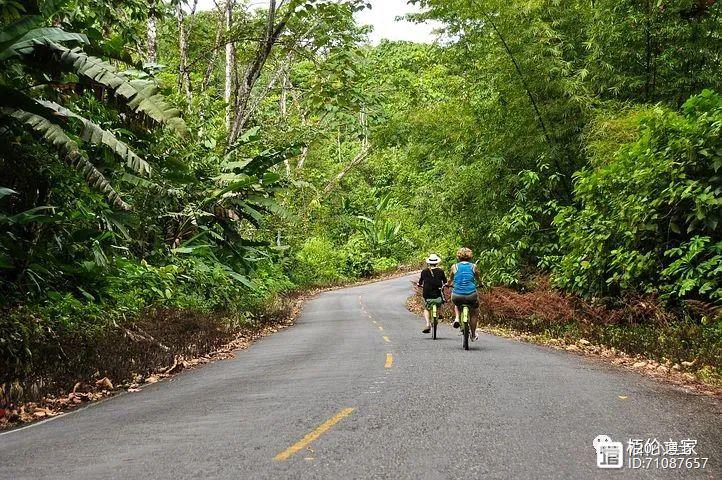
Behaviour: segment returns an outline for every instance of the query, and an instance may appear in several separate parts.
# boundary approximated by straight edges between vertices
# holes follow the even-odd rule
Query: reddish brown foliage
[[[672,319],[672,315],[664,309],[659,300],[652,296],[629,296],[619,301],[612,307],[591,304],[578,297],[552,289],[548,276],[536,276],[529,280],[528,291],[519,291],[506,287],[494,287],[479,291],[479,297],[482,316],[491,321],[501,319],[507,322],[526,322],[533,319],[538,326],[577,322],[601,324],[605,325],[620,324],[634,325],[645,324],[666,324]],[[417,289],[418,301],[410,300],[409,309],[419,312],[423,309],[423,303],[420,298],[421,292]],[[442,316],[452,315],[451,307],[448,303],[442,309]]]
[[[497,287],[479,293],[480,303],[485,314],[496,318],[522,319],[537,317],[548,322],[564,323],[573,321],[579,317],[574,300],[570,297],[551,290],[537,290],[529,292],[520,293],[504,287]]]

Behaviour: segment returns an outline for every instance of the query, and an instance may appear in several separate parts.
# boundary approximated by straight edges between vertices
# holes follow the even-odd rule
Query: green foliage
[[[614,159],[600,166],[583,170],[577,176],[575,195],[581,206],[563,208],[554,220],[560,234],[560,245],[564,253],[555,272],[556,282],[563,288],[587,295],[604,295],[625,290],[658,291],[677,298],[689,297],[719,301],[722,297],[719,280],[722,267],[719,242],[722,198],[722,184],[718,173],[722,164],[722,148],[719,140],[722,121],[722,99],[712,91],[706,91],[685,102],[682,115],[659,107],[642,119],[639,140],[622,146]]]
[[[156,308],[198,313],[231,312],[233,319],[245,318],[283,290],[368,276],[421,260],[432,250],[450,262],[459,245],[473,248],[485,284],[527,287],[526,276],[540,269],[552,272],[558,288],[587,296],[616,296],[631,291],[657,292],[673,303],[689,299],[722,303],[719,170],[722,165],[720,83],[716,60],[721,48],[720,3],[685,1],[675,3],[463,0],[413,0],[422,9],[411,18],[438,21],[444,40],[432,45],[385,41],[369,46],[353,16],[366,2],[318,0],[286,2],[275,14],[276,43],[257,42],[268,35],[268,11],[237,4],[229,33],[217,10],[175,16],[168,4],[138,0],[88,2],[39,0],[0,3],[0,290],[6,319],[1,321],[0,353],[22,366],[39,346],[91,332],[101,335]],[[229,38],[235,47],[230,100],[226,98],[223,44]],[[148,18],[157,22],[157,59],[148,64]],[[226,122],[239,114],[245,128],[230,133]],[[654,343],[646,330],[639,346]]]
[[[339,249],[328,239],[314,237],[307,240],[301,247],[295,257],[297,263],[293,268],[292,278],[297,282],[301,284],[321,284],[331,282],[343,278],[344,256],[343,252]]]
[[[7,137],[13,123],[32,130],[59,152],[63,160],[80,172],[88,183],[103,192],[113,205],[121,209],[129,208],[99,170],[87,160],[87,156],[63,125],[69,118],[77,119],[82,126],[81,138],[86,142],[105,146],[128,162],[128,166],[143,173],[149,172],[148,165],[122,142],[112,134],[91,121],[51,101],[28,97],[23,90],[33,89],[37,83],[46,83],[47,78],[53,78],[60,83],[65,80],[63,73],[68,72],[92,86],[106,87],[117,98],[123,99],[132,111],[146,115],[158,122],[168,123],[184,133],[184,122],[178,117],[179,111],[168,106],[156,91],[156,87],[151,83],[128,79],[118,73],[112,65],[98,58],[88,55],[79,47],[65,47],[64,43],[88,43],[87,35],[69,32],[56,27],[38,27],[44,19],[37,15],[24,14],[0,29],[0,63],[4,70],[0,78],[0,90],[3,95],[0,104],[0,123],[11,123],[0,134]]]

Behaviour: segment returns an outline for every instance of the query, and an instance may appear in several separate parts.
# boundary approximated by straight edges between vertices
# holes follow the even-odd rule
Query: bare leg
[[[477,327],[479,318],[479,310],[480,309],[476,308],[475,309],[471,309],[470,314],[470,332],[472,337],[474,337],[476,332]]]
[[[457,322],[458,323],[460,315],[459,307],[455,304],[454,307],[455,318],[455,322]]]
[[[424,309],[423,315],[426,323],[426,327],[429,327],[430,325],[430,313],[428,309]]]

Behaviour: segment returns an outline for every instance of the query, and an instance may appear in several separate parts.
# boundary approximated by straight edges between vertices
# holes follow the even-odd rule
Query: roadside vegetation
[[[424,11],[413,18],[440,22],[440,41],[432,45],[385,41],[371,46],[353,15],[367,3],[359,0],[271,1],[260,10],[240,1],[219,1],[211,11],[199,11],[197,1],[124,0],[116,1],[37,0],[0,2],[0,379],[5,404],[34,399],[107,377],[118,383],[178,359],[203,356],[241,333],[263,327],[292,291],[367,277],[419,262],[432,250],[451,262],[457,246],[467,245],[475,251],[486,286],[521,295],[537,291],[539,274],[549,279],[548,290],[602,312],[627,311],[596,318],[599,341],[621,349],[639,349],[708,365],[708,376],[722,376],[722,208],[721,3],[716,1],[634,2],[411,0]],[[500,315],[496,321],[524,330],[541,329],[538,310],[520,316]],[[559,336],[590,323],[575,314],[546,329]]]

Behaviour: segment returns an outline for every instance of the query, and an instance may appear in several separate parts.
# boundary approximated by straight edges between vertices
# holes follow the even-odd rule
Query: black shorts
[[[451,301],[457,306],[461,307],[459,306],[467,305],[472,308],[478,308],[479,305],[478,296],[476,292],[470,294],[464,295],[456,294],[452,293]]]

